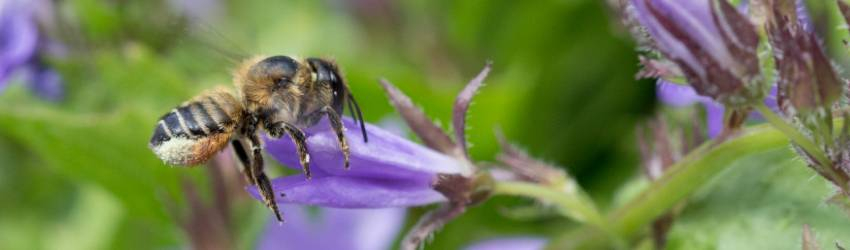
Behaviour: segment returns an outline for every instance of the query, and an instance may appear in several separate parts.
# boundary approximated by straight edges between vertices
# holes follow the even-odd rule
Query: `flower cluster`
[[[659,100],[675,105],[685,105],[698,102],[707,107],[709,133],[713,138],[722,128],[733,129],[741,124],[749,111],[753,108],[791,139],[795,148],[811,167],[846,193],[850,191],[850,138],[847,127],[837,132],[833,128],[833,115],[840,111],[837,106],[844,93],[845,83],[826,54],[812,26],[801,1],[791,0],[775,0],[755,1],[751,4],[736,8],[724,0],[675,1],[671,0],[631,0],[631,13],[654,43],[646,47],[657,51],[662,57],[653,59],[641,58],[646,69],[639,76],[661,78],[658,89]],[[837,1],[845,17],[850,17],[850,9],[845,2]],[[683,79],[694,89],[671,83]],[[760,53],[773,56],[759,58]],[[768,93],[767,86],[775,86]],[[775,112],[782,113],[780,118]]]
[[[63,88],[61,79],[58,73],[45,64],[41,53],[47,45],[48,41],[39,32],[35,14],[36,8],[49,9],[48,6],[39,6],[49,4],[49,1],[29,1],[11,0],[7,1],[0,1],[0,90],[4,89],[8,84],[14,73],[21,72],[25,76],[27,85],[34,93],[43,98],[55,101],[61,99],[63,95]]]
[[[767,29],[770,43],[774,48],[774,56],[779,74],[778,84],[779,88],[778,102],[786,119],[790,121],[808,142],[795,142],[795,150],[807,161],[808,165],[825,178],[835,184],[845,196],[850,196],[850,125],[846,122],[850,115],[839,107],[839,100],[845,96],[846,80],[840,78],[835,67],[826,55],[816,35],[798,22],[798,15],[793,6],[786,4],[776,4],[770,9]],[[837,3],[846,20],[850,20],[850,6],[839,0]],[[844,116],[843,128],[837,133],[834,129],[834,115]]]
[[[762,77],[757,50],[759,41],[756,29],[742,13],[725,1],[709,0],[687,1],[663,0],[632,0],[632,4],[636,18],[656,43],[654,47],[677,66],[688,82],[700,95],[707,96],[727,106],[737,108],[746,107],[760,101],[764,97],[767,85]]]

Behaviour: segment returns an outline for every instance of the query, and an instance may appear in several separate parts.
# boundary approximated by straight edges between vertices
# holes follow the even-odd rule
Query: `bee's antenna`
[[[365,124],[362,114],[361,110],[360,110],[359,106],[351,93],[349,91],[348,96],[349,108],[353,103],[354,109],[351,110],[357,111],[356,112],[357,116],[355,120],[359,120],[361,128],[361,132],[363,136],[364,142],[368,142],[368,139],[366,131]]]
[[[352,103],[351,98],[347,98],[346,101],[348,108],[347,107],[350,116],[353,118],[354,118],[355,124],[359,125],[359,122],[361,121],[358,120],[354,110],[354,107]]]

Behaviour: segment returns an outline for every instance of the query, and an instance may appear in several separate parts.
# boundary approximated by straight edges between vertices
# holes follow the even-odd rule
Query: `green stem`
[[[823,151],[813,141],[806,137],[795,128],[789,124],[766,106],[763,102],[755,106],[755,107],[769,123],[786,135],[790,139],[825,167],[831,169],[832,163]]]
[[[830,159],[821,148],[779,117],[763,104],[756,106],[756,109],[775,127],[784,133],[797,145],[803,149],[808,154],[814,158],[820,164],[812,167],[827,178],[832,181],[844,191],[850,190],[850,182],[847,175],[839,170],[837,170]],[[833,145],[832,136],[832,128],[837,124],[829,124],[828,129],[820,131],[823,135],[826,145]],[[831,117],[827,122],[832,122]]]
[[[647,225],[702,186],[736,160],[746,156],[777,149],[787,148],[788,139],[779,131],[768,126],[761,125],[744,130],[738,137],[729,139],[720,144],[709,142],[686,156],[668,169],[662,177],[652,183],[650,187],[625,205],[616,210],[607,217],[607,226],[622,239],[630,239]],[[552,249],[562,249],[579,245],[583,242],[592,244],[607,240],[605,235],[601,235],[592,228],[586,228],[577,232],[571,232],[553,240],[548,247]]]
[[[574,196],[554,188],[526,182],[510,181],[505,182],[496,182],[493,189],[493,195],[512,195],[530,197],[543,202],[553,203],[560,213],[577,221],[591,224],[602,228],[605,226],[603,217],[590,200],[577,192]]]

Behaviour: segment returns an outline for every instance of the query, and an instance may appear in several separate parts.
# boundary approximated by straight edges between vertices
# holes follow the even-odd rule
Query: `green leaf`
[[[163,200],[178,196],[177,176],[180,172],[161,163],[147,148],[147,141],[151,128],[150,121],[155,120],[154,115],[140,115],[146,113],[125,109],[118,113],[109,115],[101,114],[67,114],[37,105],[31,105],[25,108],[15,107],[6,107],[0,110],[0,134],[8,136],[17,144],[33,152],[50,168],[78,182],[94,184],[107,191],[119,201],[128,216],[149,227],[161,229],[153,231],[148,237],[168,238],[161,235],[169,232],[163,229],[176,226],[166,213]]]
[[[44,244],[46,249],[66,249],[70,250],[75,249],[107,249],[108,244],[114,236],[117,227],[123,215],[120,205],[111,194],[96,186],[82,186],[79,191],[78,198],[73,205],[68,208],[70,210],[67,217],[57,222],[53,229],[45,233],[46,235]]]
[[[808,224],[815,233],[818,245],[831,247],[836,241],[846,246],[850,242],[846,236],[850,234],[850,218],[838,207],[826,204],[825,201],[835,193],[835,188],[800,161],[786,147],[742,159],[726,170],[692,197],[683,212],[677,219],[670,233],[668,246],[672,249],[801,249],[803,224]]]

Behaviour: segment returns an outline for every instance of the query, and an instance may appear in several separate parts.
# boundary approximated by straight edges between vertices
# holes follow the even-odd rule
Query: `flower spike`
[[[430,148],[446,154],[453,154],[458,147],[444,131],[433,123],[422,111],[414,105],[408,96],[407,96],[386,79],[381,79],[380,82],[385,90],[393,105],[411,129],[423,142],[426,146]]]
[[[488,61],[485,66],[478,75],[469,82],[456,98],[453,109],[453,126],[455,134],[455,139],[463,153],[468,159],[468,153],[466,144],[465,129],[466,115],[472,99],[482,85],[484,80],[487,76],[493,63]]]

